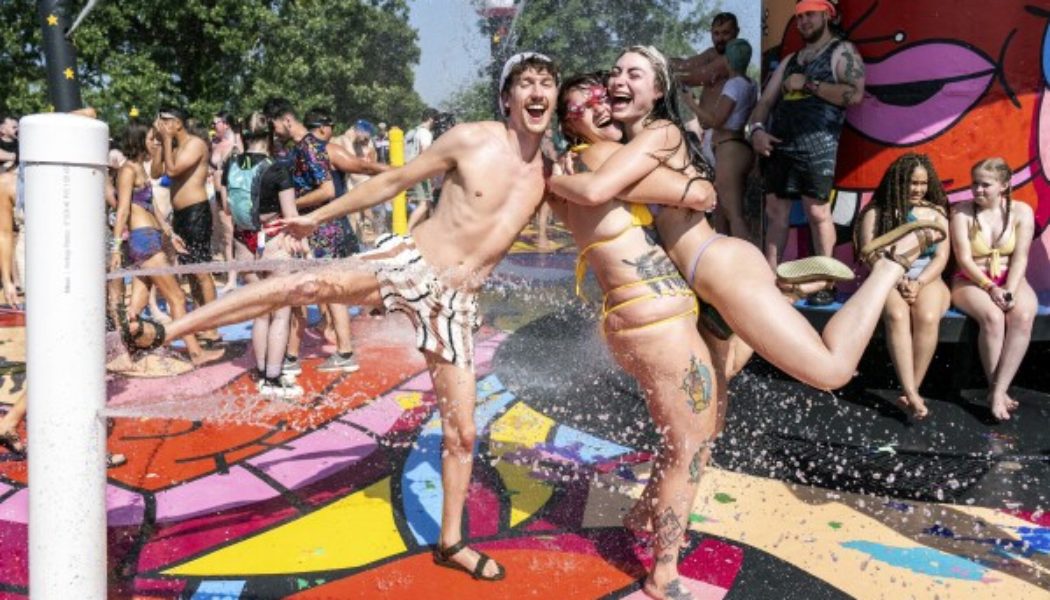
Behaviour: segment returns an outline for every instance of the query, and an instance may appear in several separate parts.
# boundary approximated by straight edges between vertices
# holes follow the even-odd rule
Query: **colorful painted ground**
[[[478,583],[461,574],[434,566],[430,556],[440,517],[440,432],[431,385],[405,319],[359,315],[353,324],[362,370],[350,375],[317,373],[323,347],[308,337],[301,383],[308,393],[297,403],[260,401],[251,394],[245,327],[227,328],[228,360],[175,378],[114,378],[110,381],[111,451],[127,454],[129,463],[109,471],[108,502],[111,597],[217,599],[312,598],[642,598],[638,583],[651,556],[619,523],[648,477],[650,450],[610,438],[578,415],[607,412],[601,396],[577,396],[572,410],[553,410],[532,389],[522,394],[500,368],[498,357],[522,328],[568,297],[571,253],[537,254],[527,235],[499,272],[505,300],[487,307],[478,340],[478,452],[467,510],[468,535],[508,569],[508,579],[498,584]],[[695,502],[682,571],[697,598],[1050,598],[1050,516],[1019,507],[1011,511],[960,504],[935,504],[842,492],[714,468],[705,474]],[[27,597],[27,487],[25,462],[0,456],[0,599]],[[21,388],[24,331],[20,314],[0,315],[0,348],[6,367],[2,393],[8,399]]]

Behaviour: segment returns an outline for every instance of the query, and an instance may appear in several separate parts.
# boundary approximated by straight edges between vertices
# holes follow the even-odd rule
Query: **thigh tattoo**
[[[681,389],[687,394],[690,407],[695,414],[701,413],[710,406],[712,397],[713,381],[710,369],[694,356],[683,380]]]

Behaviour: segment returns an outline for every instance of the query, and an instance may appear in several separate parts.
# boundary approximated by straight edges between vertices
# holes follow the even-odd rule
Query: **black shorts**
[[[173,213],[173,231],[182,239],[186,246],[187,254],[178,254],[179,264],[198,264],[212,261],[211,248],[212,230],[213,226],[211,208],[207,200],[179,209],[175,209]]]
[[[834,180],[838,142],[837,137],[827,132],[815,132],[775,146],[772,154],[761,161],[762,172],[766,191],[784,199],[794,199],[802,196],[825,202],[830,200]]]

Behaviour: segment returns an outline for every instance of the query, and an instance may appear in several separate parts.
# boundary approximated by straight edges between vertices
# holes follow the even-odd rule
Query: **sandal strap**
[[[486,565],[491,561],[490,557],[483,553],[478,552],[479,558],[471,575],[476,579],[484,578],[484,570]]]
[[[458,542],[448,547],[442,547],[439,542],[436,549],[442,559],[449,560],[461,551],[466,547],[466,541],[462,539]]]

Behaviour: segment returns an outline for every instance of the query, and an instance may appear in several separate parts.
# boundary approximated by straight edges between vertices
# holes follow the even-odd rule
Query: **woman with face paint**
[[[681,193],[688,180],[684,175],[662,170],[650,174],[621,195],[624,201],[614,200],[594,207],[552,199],[551,206],[572,233],[579,251],[577,262],[577,294],[583,297],[581,284],[588,265],[592,269],[604,295],[601,307],[601,325],[605,340],[618,364],[639,382],[652,420],[662,439],[649,482],[638,505],[624,521],[632,529],[654,528],[654,564],[644,583],[645,592],[654,597],[691,598],[678,576],[677,559],[716,420],[716,380],[708,350],[695,327],[698,311],[696,297],[654,237],[652,217],[644,202],[657,202],[703,209],[713,204],[714,192],[708,181],[692,186],[685,197]],[[575,145],[577,172],[600,163],[621,147],[613,142],[622,136],[618,125],[612,121],[602,73],[567,78],[558,95],[557,112],[564,136]]]

